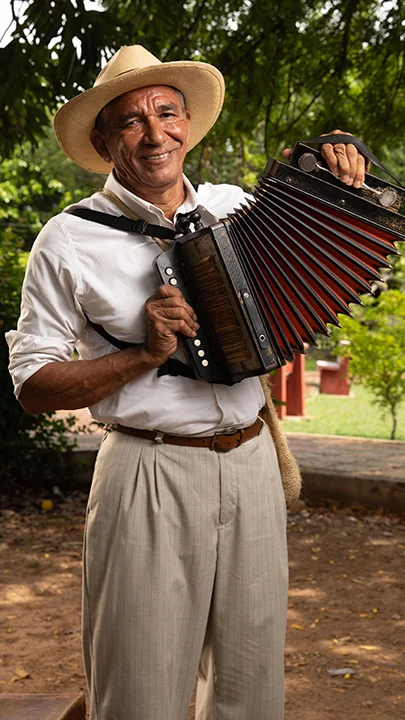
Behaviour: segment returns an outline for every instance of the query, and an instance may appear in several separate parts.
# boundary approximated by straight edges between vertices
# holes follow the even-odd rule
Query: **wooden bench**
[[[339,358],[335,361],[317,361],[317,368],[320,373],[320,393],[326,394],[343,395],[347,396],[350,395],[349,362],[350,362],[348,357],[342,357],[344,358]]]
[[[79,696],[70,694],[49,695],[21,694],[10,695],[0,694],[0,720],[85,720],[86,716],[86,711],[84,694]]]

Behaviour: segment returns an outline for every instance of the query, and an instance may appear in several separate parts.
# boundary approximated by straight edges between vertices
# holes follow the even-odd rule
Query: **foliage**
[[[9,0],[14,16],[12,40],[0,50],[0,154],[9,155],[15,145],[26,139],[35,142],[42,135],[59,103],[92,85],[103,61],[122,45],[140,43],[163,60],[192,59],[211,62],[221,69],[227,82],[227,99],[220,119],[211,133],[193,152],[190,158],[196,181],[205,179],[233,181],[250,186],[256,173],[264,164],[256,158],[277,153],[285,144],[338,126],[361,135],[377,153],[402,142],[405,116],[404,91],[405,87],[403,5],[402,0],[327,0],[281,0],[277,4],[263,0],[172,0],[162,13],[162,0],[102,0],[101,5],[89,0],[27,0],[18,6],[16,0]]]
[[[398,408],[405,399],[405,295],[396,289],[381,293],[376,301],[368,297],[361,319],[343,317],[341,321],[342,329],[340,333],[341,338],[350,341],[350,346],[338,349],[338,353],[349,355],[351,359],[350,370],[356,380],[372,392],[375,404],[384,411],[391,413],[392,423],[391,439],[395,438],[397,423]]]
[[[43,225],[52,215],[58,212],[64,207],[94,190],[96,184],[101,185],[98,176],[92,176],[71,163],[63,154],[48,129],[49,136],[33,152],[28,143],[16,150],[10,159],[5,159],[1,164],[0,193],[0,240],[7,241],[10,248],[15,243],[18,247],[22,241],[24,249],[30,249],[33,241]]]
[[[290,432],[386,439],[390,439],[391,429],[391,420],[388,414],[384,415],[376,410],[373,400],[373,394],[363,386],[353,383],[351,387],[350,396],[342,396],[332,395],[316,392],[310,394],[306,399],[306,415],[301,418],[286,417],[282,422],[283,431]],[[405,403],[399,407],[396,440],[405,442]]]
[[[0,185],[0,198],[2,202],[0,208],[0,383],[2,390],[0,397],[0,431],[2,440],[0,454],[2,484],[11,486],[34,484],[43,486],[50,483],[59,484],[66,480],[69,468],[68,459],[62,452],[72,445],[70,431],[76,420],[71,415],[65,420],[58,419],[52,413],[36,416],[26,414],[14,397],[12,383],[8,371],[8,349],[4,334],[10,329],[15,328],[19,314],[20,294],[27,254],[25,250],[42,223],[57,210],[60,203],[66,200],[66,194],[60,182],[47,175],[45,165],[39,166],[21,157],[16,156],[2,163],[2,181]]]

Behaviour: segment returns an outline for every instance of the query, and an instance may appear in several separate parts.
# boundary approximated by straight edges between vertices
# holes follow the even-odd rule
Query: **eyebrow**
[[[122,124],[131,119],[134,118],[142,117],[142,112],[133,110],[124,114],[119,117],[119,123]],[[157,112],[178,111],[179,109],[177,105],[173,103],[168,104],[160,105],[156,108]]]

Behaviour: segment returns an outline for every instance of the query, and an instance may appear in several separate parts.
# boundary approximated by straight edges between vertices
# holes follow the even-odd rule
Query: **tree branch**
[[[198,23],[205,8],[206,4],[206,0],[202,0],[195,17],[191,23],[182,34],[179,38],[175,38],[172,43],[162,57],[162,61],[166,61],[170,55],[172,51],[182,45],[186,39],[188,40],[191,33],[194,29]]]

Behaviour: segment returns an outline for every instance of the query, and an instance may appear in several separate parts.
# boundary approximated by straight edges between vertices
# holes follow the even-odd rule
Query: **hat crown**
[[[93,87],[95,87],[116,77],[132,70],[140,70],[150,66],[161,65],[161,61],[140,45],[126,46],[119,49],[105,65],[97,77]]]

